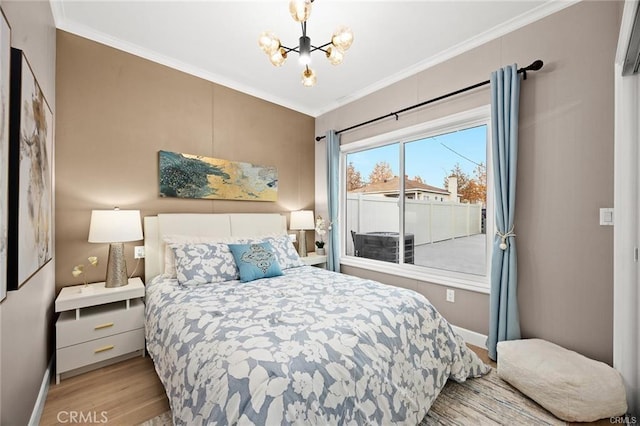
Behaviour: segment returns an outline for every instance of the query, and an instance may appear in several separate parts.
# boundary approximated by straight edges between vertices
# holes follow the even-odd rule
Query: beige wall
[[[88,281],[104,281],[108,248],[107,244],[89,244],[87,240],[91,210],[113,208],[140,209],[143,215],[170,212],[285,212],[297,209],[314,207],[314,119],[310,117],[74,35],[58,30],[57,83],[58,94],[56,180],[56,282],[58,287],[81,282],[70,275],[73,265],[85,262],[88,255],[96,254],[102,262],[97,269],[89,268]],[[167,150],[277,167],[279,176],[278,202],[266,202],[194,200],[159,197],[158,150]],[[129,273],[134,269],[133,246],[143,244],[139,242],[126,244]],[[142,263],[136,275],[143,272]]]
[[[613,228],[598,225],[599,208],[613,206],[613,65],[622,8],[622,2],[582,2],[513,32],[320,117],[316,121],[316,135],[322,135],[329,129],[340,129],[486,79],[496,68],[515,62],[522,67],[539,58],[545,62],[544,68],[522,83],[520,120],[516,214],[516,227],[518,255],[518,295],[523,336],[544,338],[608,363],[612,363],[613,263]],[[426,295],[453,324],[484,334],[488,332],[488,295],[457,289],[455,304],[445,303],[445,287],[347,267],[346,272],[414,289]],[[392,119],[343,134],[343,144],[490,103],[488,88],[483,88],[401,116],[399,122]],[[323,147],[316,147],[318,177],[316,206],[324,206],[322,169],[324,162]]]
[[[0,424],[10,426],[27,424],[32,413],[50,357],[51,351],[49,343],[52,333],[53,303],[55,292],[54,278],[55,252],[54,259],[46,265],[32,277],[17,291],[8,292],[7,298],[0,304]],[[56,111],[55,66],[55,29],[49,3],[44,1],[18,2],[2,1],[1,6],[11,27],[12,46],[22,49],[25,53],[47,100],[55,115]]]

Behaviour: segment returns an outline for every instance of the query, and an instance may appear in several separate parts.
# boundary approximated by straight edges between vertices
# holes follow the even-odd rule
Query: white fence
[[[478,234],[482,232],[482,205],[461,203],[405,199],[405,233],[410,233],[414,235],[414,242],[416,246],[450,239]],[[378,232],[399,232],[399,212],[398,199],[379,196],[356,194],[347,194],[346,226],[347,236],[352,231],[357,233]],[[353,240],[347,237],[347,253],[353,253]]]

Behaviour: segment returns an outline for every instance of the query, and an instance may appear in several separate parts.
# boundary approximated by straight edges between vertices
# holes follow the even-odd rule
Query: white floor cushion
[[[587,422],[609,417],[625,415],[627,408],[625,390],[621,375],[607,364],[593,360],[541,339],[526,339],[500,342],[497,346],[497,369],[499,377],[505,380],[559,418],[566,421]]]

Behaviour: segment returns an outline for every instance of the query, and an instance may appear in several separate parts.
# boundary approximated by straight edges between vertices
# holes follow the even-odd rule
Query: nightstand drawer
[[[130,331],[76,345],[63,348],[57,350],[57,374],[75,369],[98,362],[143,349],[144,345],[144,328]]]
[[[56,324],[56,348],[61,348],[137,329],[142,328],[144,320],[144,303],[139,299],[131,300],[130,309],[113,309],[112,304],[102,305],[84,309],[80,318],[76,319],[74,311],[66,311],[61,314]]]

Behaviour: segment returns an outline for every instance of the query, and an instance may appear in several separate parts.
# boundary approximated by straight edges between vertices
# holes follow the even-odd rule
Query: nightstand
[[[143,300],[145,289],[141,279],[137,277],[129,280],[129,285],[113,288],[105,288],[105,282],[89,284],[89,291],[82,291],[84,285],[64,287],[55,301],[55,311],[61,313],[56,323],[56,384],[59,384],[62,373],[80,373],[103,366],[121,356],[139,351],[144,355],[145,338],[144,333],[144,305]]]
[[[309,252],[306,257],[301,257],[301,260],[307,265],[313,266],[317,266],[322,268],[326,268],[327,256],[325,255],[318,255],[314,252]]]

